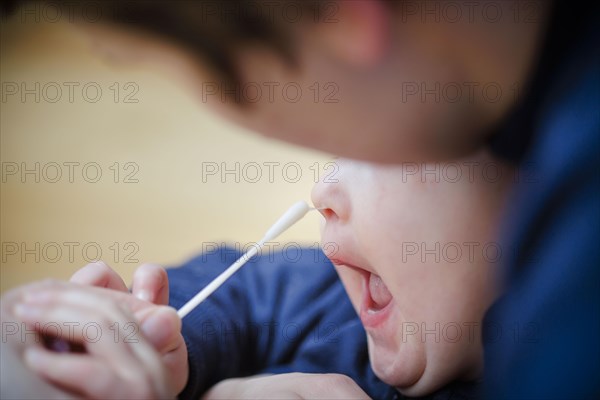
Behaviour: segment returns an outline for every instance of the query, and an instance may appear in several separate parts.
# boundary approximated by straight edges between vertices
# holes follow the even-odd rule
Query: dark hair
[[[100,1],[51,1],[53,7],[70,8],[80,18],[85,7],[94,6],[96,15],[100,12],[102,17],[90,22],[107,23],[151,33],[179,45],[207,63],[218,77],[228,84],[239,82],[239,76],[234,58],[235,51],[245,45],[252,43],[267,47],[277,53],[291,66],[295,66],[291,29],[286,25],[291,21],[286,19],[284,10],[293,6],[294,12],[312,16],[311,20],[316,21],[319,17],[319,11],[326,3],[330,6],[335,3],[322,1],[290,0],[261,1],[245,0],[142,0],[128,1],[108,0]],[[4,16],[16,12],[18,8],[32,2],[14,0],[2,2],[2,12]],[[51,3],[39,0],[32,3],[40,7]]]

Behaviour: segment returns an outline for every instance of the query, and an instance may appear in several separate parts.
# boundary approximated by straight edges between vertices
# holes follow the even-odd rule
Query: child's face
[[[313,190],[313,201],[316,207],[324,207],[325,222],[322,228],[322,244],[326,253],[334,263],[352,302],[367,331],[371,363],[375,372],[383,381],[398,388],[407,395],[423,395],[455,379],[475,379],[482,370],[482,354],[480,334],[482,315],[497,294],[493,285],[493,263],[498,260],[498,246],[494,240],[494,229],[509,173],[506,167],[502,169],[504,178],[494,184],[498,163],[481,153],[475,158],[444,164],[385,166],[342,160],[338,160],[339,171],[328,179],[338,179],[337,183],[318,183]]]

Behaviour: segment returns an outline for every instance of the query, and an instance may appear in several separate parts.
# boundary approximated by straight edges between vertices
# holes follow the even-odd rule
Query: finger
[[[49,302],[47,303],[20,303],[15,308],[15,313],[29,328],[37,331],[44,335],[58,338],[77,343],[83,344],[89,353],[114,362],[120,367],[124,367],[135,352],[129,346],[138,343],[142,346],[146,344],[145,339],[139,332],[138,325],[133,321],[133,317],[128,317],[117,307],[101,303],[96,307],[91,308],[83,302],[69,304]]]
[[[12,308],[17,303],[23,299],[24,295],[43,289],[46,289],[56,287],[63,287],[64,282],[52,279],[43,279],[45,280],[31,282],[19,287],[10,290],[2,295],[2,301],[0,301],[0,307],[3,313],[12,314]]]
[[[27,350],[24,356],[25,362],[28,367],[49,381],[89,398],[112,399],[121,399],[134,398],[138,399],[159,398],[172,398],[173,396],[165,381],[159,358],[152,359],[150,364],[141,364],[137,361],[128,365],[124,369],[115,368],[117,365],[86,355],[60,354],[53,353],[46,350]]]
[[[174,392],[179,392],[186,384],[188,378],[187,349],[181,331],[181,320],[177,314],[175,309],[165,306],[159,306],[152,309],[147,309],[134,316],[139,319],[142,333],[151,344],[162,356],[162,360],[174,388]]]
[[[117,272],[101,261],[88,264],[79,270],[71,277],[70,282],[71,282],[83,285],[101,287],[120,291],[124,292],[128,292],[128,289],[125,283]]]
[[[165,305],[168,304],[169,296],[168,276],[164,268],[153,264],[144,264],[135,271],[133,279],[132,292],[137,298],[157,304]]]
[[[159,353],[163,354],[177,350],[183,343],[181,336],[181,320],[173,308],[166,306],[160,306],[152,309],[144,310],[145,311],[134,316],[139,320],[141,331],[145,337]]]
[[[18,294],[17,298],[13,300],[12,304],[27,302],[35,303],[58,304],[86,304],[92,307],[98,308],[102,306],[110,306],[112,304],[117,304],[124,310],[136,313],[149,308],[156,307],[153,304],[140,300],[129,293],[105,288],[89,286],[83,286],[71,283],[58,281],[42,281],[28,286]]]
[[[122,382],[118,377],[115,370],[93,357],[73,354],[59,354],[41,349],[27,349],[24,354],[25,364],[32,370],[45,379],[70,391],[89,398],[105,398],[116,397],[127,398]]]
[[[164,377],[162,363],[159,353],[153,348],[139,332],[138,325],[119,312],[120,310],[103,307],[99,310],[71,304],[65,307],[63,304],[50,306],[46,304],[22,304],[17,307],[17,313],[28,326],[44,333],[44,326],[51,335],[79,343],[83,343],[87,351],[87,356],[95,358],[110,366],[121,379],[130,382],[136,382],[161,391],[164,389]],[[64,330],[60,327],[69,325],[68,335],[66,338]]]
[[[41,289],[27,295],[15,310],[21,314],[17,315],[25,322],[31,325],[37,323],[44,327],[54,328],[57,323],[59,329],[75,324],[79,329],[89,326],[93,333],[96,326],[101,323],[107,326],[102,330],[110,330],[105,333],[114,335],[115,340],[137,341],[140,325],[144,335],[156,350],[162,353],[173,351],[184,342],[181,339],[181,320],[173,308],[166,306],[158,306],[139,300],[128,294],[100,288],[82,287],[65,284],[50,288]],[[87,332],[81,332],[77,330],[68,340],[82,342],[88,339]],[[51,332],[55,336],[59,336],[61,332]]]

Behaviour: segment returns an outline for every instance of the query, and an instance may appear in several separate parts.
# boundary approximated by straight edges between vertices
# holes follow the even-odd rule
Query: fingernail
[[[147,290],[140,290],[140,291],[136,293],[136,297],[141,300],[149,302],[152,302],[152,297],[151,293]]]

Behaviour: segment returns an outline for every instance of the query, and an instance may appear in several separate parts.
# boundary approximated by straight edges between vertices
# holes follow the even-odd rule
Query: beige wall
[[[279,214],[298,199],[309,200],[315,172],[322,169],[327,156],[267,140],[230,125],[210,114],[192,94],[173,83],[168,76],[145,66],[115,66],[95,54],[89,43],[67,24],[32,23],[24,25],[18,19],[1,23],[1,63],[2,99],[0,115],[0,153],[3,171],[0,199],[2,258],[0,273],[2,291],[29,281],[46,277],[67,278],[100,248],[103,259],[115,267],[127,280],[138,263],[134,260],[174,265],[200,251],[204,242],[236,241],[244,244],[258,239]],[[311,244],[318,240],[318,216],[313,213],[280,239]],[[202,181],[203,162],[227,163],[230,168],[238,161],[241,167],[240,182],[236,184],[234,175],[208,177]],[[243,169],[250,161],[261,165],[262,178],[255,184],[244,178]],[[31,93],[21,100],[21,82],[32,88],[39,82],[39,104]],[[265,162],[280,162],[270,183]],[[39,183],[34,174],[21,175],[23,166],[34,170],[39,162]],[[125,103],[124,98],[133,88],[140,89],[133,97],[138,103]],[[71,103],[66,82],[77,82]],[[299,163],[302,178],[294,183],[294,164]],[[96,103],[90,101],[95,95],[93,86],[102,88],[102,95]],[[62,90],[62,98],[53,104],[57,84]],[[138,182],[125,183],[126,175],[133,172]],[[97,183],[91,183],[98,168],[103,174]],[[73,163],[73,182],[69,182],[69,166],[63,163]],[[56,178],[57,164],[63,176],[55,183],[50,182]],[[254,178],[256,169],[246,168],[248,178]],[[282,173],[282,165],[289,165],[288,176]],[[81,88],[91,83],[85,98]],[[10,95],[16,83],[20,93]],[[133,261],[125,258],[133,251]],[[113,99],[118,86],[119,99]]]

